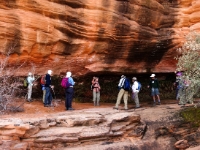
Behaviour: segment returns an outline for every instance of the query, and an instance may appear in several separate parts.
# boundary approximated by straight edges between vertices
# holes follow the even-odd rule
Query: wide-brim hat
[[[121,78],[125,78],[125,75],[121,75]]]
[[[137,80],[137,78],[135,77],[131,78],[134,80]]]
[[[155,77],[155,74],[151,74],[150,78],[151,77]]]
[[[52,74],[52,70],[48,70],[47,73],[51,75]]]
[[[178,76],[181,76],[182,74],[183,73],[179,72],[175,74]]]
[[[71,72],[67,72],[66,75],[66,77],[71,77],[72,73]]]

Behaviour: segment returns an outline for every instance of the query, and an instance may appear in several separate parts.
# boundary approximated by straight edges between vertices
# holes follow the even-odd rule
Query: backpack
[[[93,83],[91,86],[91,90],[93,90],[94,86],[93,88]]]
[[[137,90],[139,90],[139,92],[142,88],[142,87],[141,83],[137,81],[138,82],[138,86]]]
[[[24,87],[27,87],[28,86],[28,82],[26,77],[24,80],[24,84],[23,82]]]
[[[44,85],[46,84],[46,75],[42,75],[40,82],[43,86]]]
[[[70,85],[70,83],[68,81],[69,78],[63,78],[61,82],[61,86],[64,88],[68,88]]]
[[[131,88],[130,81],[127,77],[124,82],[124,86],[123,87],[125,91],[129,91]]]

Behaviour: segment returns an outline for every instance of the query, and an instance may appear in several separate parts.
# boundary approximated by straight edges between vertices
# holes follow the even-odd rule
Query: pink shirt
[[[93,89],[93,91],[98,92],[100,91],[100,86],[98,82],[96,81],[92,81]]]

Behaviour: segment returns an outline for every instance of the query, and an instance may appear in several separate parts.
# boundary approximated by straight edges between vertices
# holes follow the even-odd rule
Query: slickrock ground
[[[0,149],[24,150],[28,149],[33,150],[51,150],[49,149],[58,150],[90,150],[94,149],[101,150],[119,150],[131,149],[146,150],[144,149],[152,150],[175,150],[174,143],[182,139],[187,139],[190,144],[194,137],[196,141],[200,140],[199,134],[199,130],[192,130],[180,125],[182,119],[177,114],[181,107],[177,105],[175,100],[162,101],[162,105],[154,107],[152,107],[150,103],[142,103],[142,107],[138,109],[134,109],[134,104],[130,102],[128,112],[122,109],[118,110],[113,110],[114,104],[102,104],[98,107],[94,107],[91,102],[82,104],[78,103],[73,103],[73,107],[77,110],[71,111],[64,111],[64,102],[60,101],[56,102],[56,107],[47,108],[43,106],[41,101],[38,100],[31,103],[24,103],[24,112],[12,113],[1,116],[0,125]],[[123,108],[123,103],[120,107]]]

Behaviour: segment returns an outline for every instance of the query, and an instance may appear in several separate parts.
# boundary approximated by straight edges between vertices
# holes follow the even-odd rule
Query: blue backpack
[[[138,86],[137,90],[139,90],[140,91],[142,87],[141,83],[137,81],[138,82]]]
[[[130,81],[127,77],[124,82],[124,87],[122,88],[126,91],[129,91],[131,88]]]

